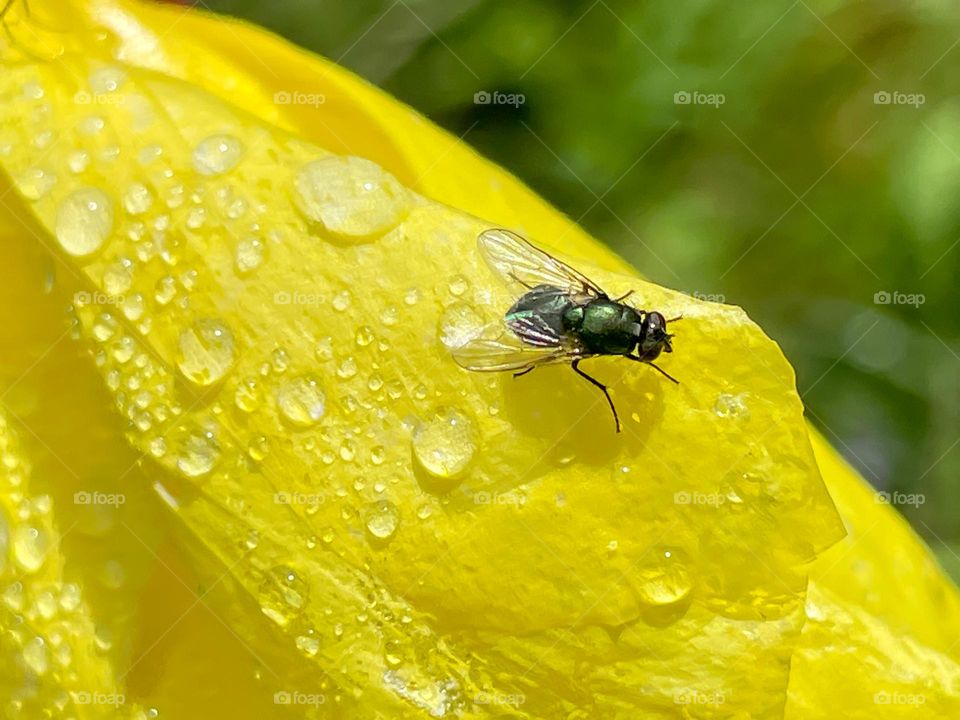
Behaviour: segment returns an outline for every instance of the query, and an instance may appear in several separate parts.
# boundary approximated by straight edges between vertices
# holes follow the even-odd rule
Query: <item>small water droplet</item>
[[[260,398],[259,388],[257,382],[254,378],[247,378],[240,381],[235,389],[234,398],[236,406],[241,410],[245,412],[253,412],[259,406]]]
[[[357,372],[357,364],[355,360],[352,356],[349,356],[340,363],[337,369],[337,374],[340,378],[347,379],[354,377]]]
[[[265,254],[265,245],[258,237],[248,237],[241,240],[237,247],[235,260],[236,268],[239,273],[244,274],[251,272],[257,268],[263,261]]]
[[[418,427],[413,434],[412,445],[414,456],[421,467],[436,478],[445,480],[458,478],[463,473],[474,457],[477,448],[476,431],[473,421],[461,412],[453,408],[440,408],[432,418]]]
[[[448,285],[448,288],[451,294],[458,297],[463,295],[469,288],[469,283],[466,277],[458,274],[451,279]]]
[[[746,393],[733,394],[727,393],[720,393],[714,405],[714,411],[717,416],[727,418],[745,418],[749,417],[749,409],[745,401],[745,397]]]
[[[211,319],[201,319],[180,334],[178,341],[178,352],[176,360],[179,369],[188,380],[199,386],[210,385],[222,379],[234,362],[234,341],[230,330],[218,321]]]
[[[101,190],[94,188],[83,188],[73,192],[61,203],[57,213],[55,232],[57,239],[66,252],[75,256],[85,256],[98,251],[112,230],[113,224],[113,210],[109,196]]]
[[[129,258],[120,258],[112,263],[104,270],[103,279],[103,284],[104,290],[108,295],[115,296],[120,296],[126,293],[130,289],[133,278],[133,272],[134,264]]]
[[[311,377],[298,377],[283,384],[280,388],[278,394],[278,407],[283,416],[294,425],[302,427],[313,425],[323,417],[325,410],[326,396],[317,380]]]
[[[14,558],[18,565],[25,571],[29,573],[35,572],[41,568],[45,560],[50,541],[47,533],[44,529],[21,525],[17,527],[13,533],[12,543]]]
[[[38,200],[47,195],[54,186],[56,182],[56,176],[51,172],[42,168],[36,167],[32,167],[15,177],[15,184],[19,192],[27,199],[33,201]]]
[[[309,594],[309,589],[307,585],[296,573],[292,568],[284,565],[279,565],[270,570],[260,587],[259,599],[261,610],[266,616],[282,627],[286,627],[295,617],[299,615],[306,604]]]
[[[79,174],[85,171],[88,166],[90,161],[90,157],[88,152],[82,150],[78,150],[70,153],[67,157],[67,165],[71,172],[75,174]]]
[[[364,516],[366,528],[371,537],[379,541],[389,540],[396,532],[400,518],[399,510],[391,501],[381,500],[367,506]]]
[[[631,582],[643,602],[653,605],[667,605],[681,601],[690,593],[693,583],[689,558],[686,552],[680,548],[657,546],[647,550],[632,575]]]
[[[335,294],[332,301],[332,305],[335,310],[341,312],[349,308],[351,301],[351,293],[347,290],[341,290]]]
[[[135,182],[128,187],[123,199],[124,207],[128,214],[134,216],[142,214],[148,211],[152,205],[153,201],[153,195],[149,188],[140,182]]]
[[[216,135],[205,139],[196,146],[193,153],[193,166],[201,175],[214,175],[226,172],[236,166],[240,159],[243,152],[243,146],[240,140],[230,135]]]
[[[367,347],[374,339],[373,329],[368,326],[364,325],[358,328],[356,333],[355,340],[358,347]]]
[[[315,631],[311,630],[310,634],[297,636],[295,640],[296,647],[302,652],[309,657],[314,657],[319,650],[320,644],[319,638],[316,636]]]
[[[48,655],[46,644],[41,637],[35,637],[25,643],[23,649],[23,659],[26,664],[32,671],[38,675],[44,675],[47,671],[49,666]]]
[[[257,462],[262,461],[266,456],[269,450],[269,443],[267,437],[260,435],[251,439],[248,448],[248,454],[250,458]]]
[[[216,443],[212,431],[189,433],[178,445],[176,449],[176,467],[186,476],[192,478],[203,476],[211,471],[219,460],[220,450]]]

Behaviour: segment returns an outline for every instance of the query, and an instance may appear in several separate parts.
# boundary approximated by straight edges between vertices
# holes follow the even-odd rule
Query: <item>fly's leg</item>
[[[614,302],[618,302],[617,303],[621,302],[634,294],[635,291],[632,289],[620,297],[614,299]]]
[[[573,361],[572,366],[573,370],[579,375],[601,390],[605,396],[614,418],[616,426],[616,432],[621,433],[621,426],[617,412],[614,404],[606,386],[580,369],[579,366],[580,358]]]
[[[513,373],[513,378],[518,378],[530,372],[536,368],[532,365],[523,370]]]
[[[640,362],[649,365],[676,384],[680,384],[679,380],[673,377],[651,361],[644,360],[638,357],[631,355],[623,355],[627,358],[636,362]]]

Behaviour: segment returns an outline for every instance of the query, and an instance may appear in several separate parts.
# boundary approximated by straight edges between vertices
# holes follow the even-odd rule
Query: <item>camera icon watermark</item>
[[[675,105],[702,105],[717,108],[725,104],[726,100],[725,94],[719,93],[705,93],[698,91],[676,91],[673,96],[673,101]]]
[[[898,291],[888,291],[882,290],[876,292],[873,297],[874,304],[881,305],[908,305],[917,308],[925,303],[926,299],[924,294],[914,293],[905,293]]]
[[[282,90],[274,93],[272,102],[276,105],[308,106],[316,108],[326,103],[326,96],[321,93],[310,93],[293,90]]]
[[[109,506],[116,508],[126,503],[126,498],[124,494],[118,493],[108,493],[96,491],[76,491],[73,496],[73,501],[75,505]]]
[[[878,91],[874,93],[873,98],[874,105],[912,106],[910,107],[918,108],[925,103],[926,99],[924,94],[920,93],[907,93],[896,91]]]
[[[525,103],[526,99],[524,94],[520,93],[505,93],[498,91],[492,91],[480,90],[475,93],[473,97],[473,101],[475,105],[509,105],[517,108]]]

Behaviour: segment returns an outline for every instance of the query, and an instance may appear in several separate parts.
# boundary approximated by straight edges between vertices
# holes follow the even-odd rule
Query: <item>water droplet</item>
[[[283,384],[278,393],[278,406],[283,416],[294,425],[302,427],[313,425],[324,416],[326,397],[319,384],[313,377],[299,377]]]
[[[341,290],[335,294],[332,301],[332,305],[334,309],[341,312],[349,308],[351,301],[351,293],[347,290]]]
[[[384,325],[389,326],[395,325],[399,319],[399,311],[397,307],[391,304],[383,309],[380,314],[380,320]]]
[[[420,290],[417,288],[410,288],[404,295],[404,302],[409,306],[416,305],[420,298]]]
[[[145,303],[143,295],[139,293],[134,293],[125,296],[121,308],[124,315],[128,320],[135,321],[139,320],[142,316],[145,309]]]
[[[49,665],[47,648],[44,640],[40,637],[35,637],[24,644],[22,656],[25,663],[32,671],[38,675],[43,675],[47,672]]]
[[[248,455],[255,461],[260,462],[265,458],[269,450],[269,443],[267,437],[260,435],[251,439],[248,448]]]
[[[65,251],[74,256],[84,256],[96,252],[102,245],[111,232],[113,225],[113,210],[109,196],[101,190],[94,188],[83,188],[72,193],[61,203],[57,213],[55,231],[56,237]]]
[[[133,278],[133,262],[127,258],[120,258],[116,262],[112,263],[104,270],[103,279],[103,284],[104,290],[108,295],[115,296],[120,296],[127,292],[131,286]]]
[[[279,374],[286,372],[290,363],[288,354],[284,348],[275,348],[271,355],[270,365],[273,371]]]
[[[477,448],[476,433],[473,421],[455,408],[440,408],[432,419],[424,423],[415,430],[412,441],[413,453],[419,465],[431,475],[439,479],[456,479],[463,473],[473,458]]]
[[[47,195],[56,183],[56,176],[51,172],[42,168],[32,167],[15,177],[15,184],[19,192],[27,199],[33,201],[38,200]]]
[[[248,273],[254,270],[262,263],[265,253],[265,245],[259,238],[253,237],[247,237],[240,241],[237,247],[235,261],[237,271],[242,274]]]
[[[286,627],[302,610],[306,604],[309,594],[309,589],[306,583],[298,577],[294,570],[287,566],[282,565],[275,567],[270,571],[260,587],[259,597],[261,612],[282,627]]]
[[[250,530],[245,541],[245,545],[248,549],[252,550],[256,548],[259,544],[260,539],[259,534],[256,530]]]
[[[749,409],[745,401],[745,397],[746,393],[735,394],[725,393],[720,393],[714,405],[714,411],[717,416],[727,418],[745,418],[749,417]]]
[[[396,532],[400,518],[399,510],[394,504],[386,500],[381,500],[367,506],[365,513],[365,525],[368,532],[375,540],[382,541],[389,540]]]
[[[176,361],[180,370],[187,379],[197,385],[204,386],[210,385],[222,379],[234,362],[234,341],[230,330],[216,320],[202,318],[180,334],[178,341],[178,352]]]
[[[370,458],[372,464],[379,466],[384,462],[386,455],[386,451],[384,447],[378,445],[371,449]]]
[[[443,345],[451,349],[460,348],[468,342],[478,337],[483,331],[485,324],[483,317],[472,307],[464,303],[455,303],[444,310],[439,322],[439,337]]]
[[[167,305],[173,300],[177,292],[175,279],[169,275],[160,278],[156,283],[154,296],[157,303],[161,305]]]
[[[75,174],[79,174],[85,171],[89,164],[90,159],[89,152],[78,150],[70,153],[67,158],[67,163],[71,172]]]
[[[340,363],[337,369],[337,374],[340,378],[347,379],[354,377],[357,372],[357,364],[355,360],[352,356],[349,356]]]
[[[236,166],[243,152],[243,146],[240,140],[230,135],[218,135],[207,138],[199,143],[193,153],[193,164],[195,169],[203,175],[214,175],[226,172]]]
[[[319,650],[320,645],[319,638],[316,636],[315,631],[311,630],[310,634],[297,636],[295,640],[296,647],[302,652],[309,657],[314,657]]]
[[[42,567],[49,545],[49,538],[45,530],[28,526],[18,526],[13,533],[13,547],[14,559],[23,570],[30,573],[35,572]]]
[[[459,297],[463,295],[469,288],[469,281],[462,275],[456,275],[449,281],[448,288],[452,295]]]
[[[244,412],[253,412],[259,406],[260,400],[259,388],[256,380],[252,378],[246,378],[239,383],[236,387],[234,397],[237,407]]]
[[[373,329],[368,326],[364,325],[358,328],[356,333],[355,340],[356,344],[360,347],[367,347],[374,339]]]
[[[307,163],[296,175],[295,184],[299,209],[310,219],[319,223],[328,231],[340,237],[359,239],[382,234],[402,221],[408,211],[408,199],[406,191],[394,178],[373,162],[357,157],[331,156]]]
[[[656,546],[647,550],[631,577],[631,582],[642,601],[652,605],[666,605],[681,601],[690,593],[693,583],[691,573],[689,558],[686,552],[680,548]]]
[[[125,72],[121,68],[113,66],[106,66],[97,69],[90,74],[89,81],[90,89],[95,94],[104,94],[116,92],[123,83],[125,79]]]
[[[176,466],[184,475],[191,478],[203,476],[208,473],[214,468],[220,457],[220,451],[214,440],[213,432],[208,432],[191,433],[179,443],[176,454]]]
[[[128,214],[135,216],[142,214],[148,211],[152,205],[153,201],[153,195],[149,188],[139,182],[135,182],[130,185],[124,195],[123,201],[124,207]]]

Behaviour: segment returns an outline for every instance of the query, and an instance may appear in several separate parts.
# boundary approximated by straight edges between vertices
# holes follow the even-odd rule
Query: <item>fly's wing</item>
[[[548,285],[560,288],[575,296],[606,298],[606,293],[585,276],[547,253],[536,248],[517,234],[504,229],[490,229],[481,233],[478,238],[479,249],[486,262],[503,281],[515,289],[523,292],[541,285]]]
[[[563,362],[584,356],[581,350],[576,344],[564,343],[558,339],[549,343],[536,344],[512,334],[502,332],[497,338],[477,337],[452,350],[453,357],[460,366],[467,370],[483,372],[510,371],[520,370],[541,365]]]

